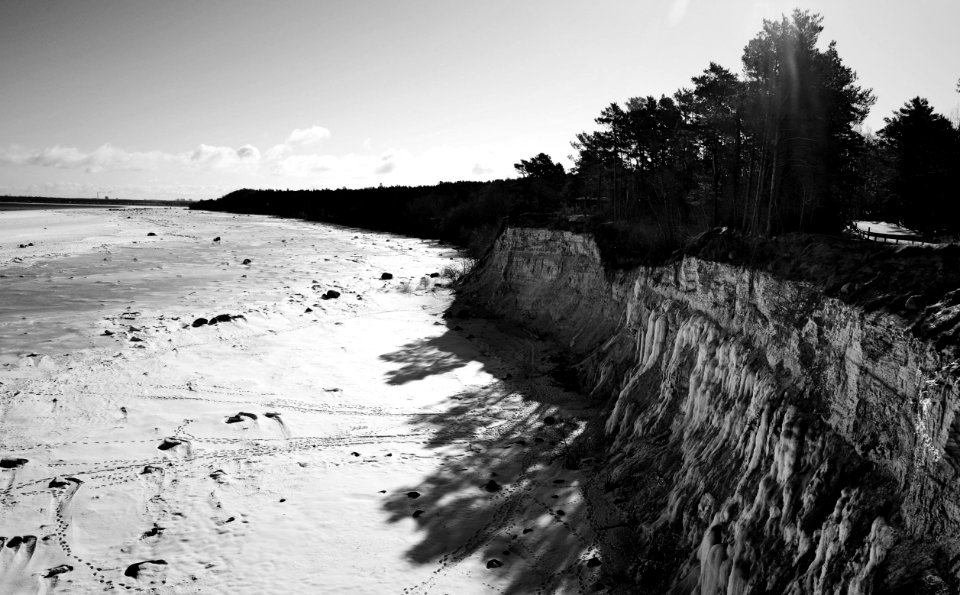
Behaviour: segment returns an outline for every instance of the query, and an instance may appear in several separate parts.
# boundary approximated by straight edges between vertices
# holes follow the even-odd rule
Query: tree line
[[[769,236],[792,231],[835,232],[853,218],[871,217],[897,221],[928,234],[960,234],[960,203],[953,198],[960,182],[960,133],[954,123],[934,112],[924,98],[914,98],[885,120],[885,127],[873,136],[859,130],[876,98],[871,90],[858,85],[856,73],[843,62],[833,41],[822,50],[818,45],[824,22],[820,15],[798,10],[778,20],[764,20],[761,31],[745,45],[740,75],[713,62],[686,87],[669,96],[640,96],[606,106],[595,120],[600,129],[576,134],[574,164],[565,193],[601,198],[611,221],[645,221],[666,239],[712,226],[731,226],[749,234]]]
[[[537,225],[567,225],[578,221],[579,229],[592,232],[601,248],[624,267],[672,252],[689,237],[711,227],[727,226],[750,236],[770,237],[789,232],[837,233],[851,220],[864,218],[899,222],[932,238],[960,237],[960,132],[954,122],[934,111],[925,98],[916,97],[885,119],[885,126],[875,134],[863,134],[861,127],[876,99],[871,89],[859,85],[856,73],[842,61],[834,41],[820,47],[823,18],[797,9],[790,16],[764,21],[758,34],[745,45],[740,74],[712,62],[685,87],[668,96],[639,96],[603,107],[595,121],[599,129],[575,135],[573,165],[569,172],[544,152],[515,164],[519,179],[484,182],[446,182],[431,186],[289,191],[241,189],[215,201],[201,201],[195,208],[296,217],[453,241],[481,255],[506,217],[535,215]]]

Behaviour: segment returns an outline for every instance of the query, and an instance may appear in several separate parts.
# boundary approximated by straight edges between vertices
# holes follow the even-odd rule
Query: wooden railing
[[[868,240],[886,243],[910,245],[931,245],[927,242],[923,242],[919,236],[911,235],[904,235],[888,234],[872,231],[870,227],[865,231],[852,224],[848,226],[848,230],[854,234],[860,237]]]

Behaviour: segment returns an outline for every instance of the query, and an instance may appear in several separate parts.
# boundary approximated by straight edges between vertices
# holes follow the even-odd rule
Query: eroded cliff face
[[[605,487],[596,506],[607,500],[632,520],[618,538],[630,551],[604,567],[628,575],[639,589],[685,593],[958,593],[960,560],[960,421],[955,375],[957,364],[930,343],[917,339],[898,316],[863,309],[823,295],[816,287],[727,264],[689,257],[668,266],[605,274],[596,245],[586,235],[534,229],[506,229],[464,290],[495,312],[553,336],[578,357],[580,377],[603,411]]]

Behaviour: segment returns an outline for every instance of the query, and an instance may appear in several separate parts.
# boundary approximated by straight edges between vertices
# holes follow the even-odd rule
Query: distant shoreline
[[[54,206],[59,208],[86,207],[151,206],[178,207],[189,208],[195,201],[165,200],[142,200],[95,198],[66,198],[44,197],[10,196],[0,196],[0,210],[10,210],[36,208],[47,206]]]

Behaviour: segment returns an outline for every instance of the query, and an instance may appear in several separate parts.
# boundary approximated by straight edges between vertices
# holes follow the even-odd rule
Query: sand
[[[431,242],[297,221],[157,208],[0,212],[0,541],[0,593],[83,593],[107,591],[174,593],[402,593],[585,592],[598,575],[595,522],[584,500],[585,473],[564,468],[564,441],[583,427],[580,400],[544,375],[553,352],[534,336],[456,311],[448,278],[430,274],[462,270],[466,263],[454,250]],[[222,315],[218,324],[193,324]]]

